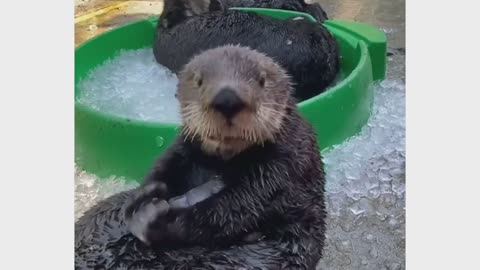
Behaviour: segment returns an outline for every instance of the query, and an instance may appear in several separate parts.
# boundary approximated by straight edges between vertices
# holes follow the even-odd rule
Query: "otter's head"
[[[313,4],[308,4],[305,6],[305,10],[304,12],[309,14],[311,15],[315,18],[317,22],[322,23],[326,20],[328,20],[328,17],[324,9],[317,3],[311,3]]]
[[[159,19],[158,28],[163,28],[165,29],[170,28],[184,21],[190,17],[208,12],[219,11],[223,10],[224,8],[221,0],[164,0],[164,5],[162,13]]]
[[[183,133],[186,139],[198,139],[201,143],[203,150],[211,154],[215,154],[227,159],[243,151],[253,145],[262,145],[269,141],[273,141],[281,130],[290,102],[292,89],[289,77],[283,69],[270,58],[263,54],[245,47],[235,46],[225,46],[205,51],[194,57],[184,68],[180,73],[177,91],[177,97],[180,103],[183,126]]]

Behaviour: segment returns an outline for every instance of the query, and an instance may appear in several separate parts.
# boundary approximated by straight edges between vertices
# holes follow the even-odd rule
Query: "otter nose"
[[[234,116],[244,108],[245,104],[235,92],[235,91],[228,87],[220,90],[218,94],[214,98],[211,104],[214,109],[224,115],[228,120]]]

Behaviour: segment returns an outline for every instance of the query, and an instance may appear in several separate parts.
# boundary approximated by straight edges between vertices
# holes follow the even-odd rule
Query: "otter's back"
[[[302,99],[311,97],[327,87],[334,80],[339,68],[337,43],[334,38],[323,26],[303,20],[279,20],[255,14],[235,11],[230,11],[223,13],[213,13],[192,17],[168,30],[158,32],[154,47],[154,53],[156,61],[177,73],[194,56],[205,50],[229,44],[246,46],[264,53],[272,58],[288,71],[295,83],[296,97]]]

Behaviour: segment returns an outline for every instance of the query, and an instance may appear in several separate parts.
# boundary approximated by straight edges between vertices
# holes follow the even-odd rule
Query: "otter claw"
[[[147,185],[142,188],[139,194],[141,196],[161,197],[162,197],[166,196],[167,192],[167,187],[165,183],[161,182],[156,182],[158,183],[152,183]]]
[[[167,201],[164,199],[166,194],[166,186],[157,183],[148,185],[142,188],[132,204],[127,207],[126,216],[126,223],[128,228],[133,235],[143,242],[149,245],[151,244],[151,239],[159,238],[157,230],[162,217],[172,210],[188,208],[204,200],[221,191],[224,187],[223,181],[218,180],[212,180],[192,189],[183,195],[172,198]],[[157,229],[152,232],[152,225]]]

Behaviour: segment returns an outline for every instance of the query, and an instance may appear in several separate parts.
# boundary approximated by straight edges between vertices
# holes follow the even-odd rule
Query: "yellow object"
[[[115,27],[126,23],[132,21],[149,17],[153,15],[159,15],[163,9],[163,0],[118,1],[114,0],[75,0],[75,46],[79,45],[87,40]]]

